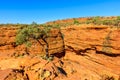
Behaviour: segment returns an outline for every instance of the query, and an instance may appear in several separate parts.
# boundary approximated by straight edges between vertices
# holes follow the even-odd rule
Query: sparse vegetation
[[[120,69],[119,68],[119,61],[120,57],[119,50],[119,35],[120,31],[119,31],[118,27],[120,27],[120,16],[116,17],[101,17],[97,16],[97,17],[80,18],[76,18],[68,20],[64,20],[59,22],[55,21],[53,23],[45,24],[38,24],[34,22],[31,24],[1,24],[0,27],[0,40],[1,38],[0,45],[0,53],[1,57],[0,66],[1,74],[5,73],[5,74],[9,72],[7,68],[16,68],[21,70],[15,70],[12,75],[16,74],[17,73],[21,73],[21,76],[28,80],[34,79],[35,80],[52,80],[56,79],[77,80],[81,79],[84,80],[118,80],[120,79],[119,74]],[[12,79],[10,73],[10,77],[8,77],[8,73],[5,78]],[[5,68],[7,70],[6,71],[2,73],[2,72]],[[15,39],[15,35],[16,37],[16,44],[14,40]],[[17,80],[17,76],[13,79]],[[53,28],[58,28],[56,29],[52,29]],[[61,27],[61,30],[56,30],[60,29]],[[17,31],[17,35],[16,35],[16,31]],[[23,46],[18,46],[21,45]],[[40,49],[37,48],[39,47]]]
[[[100,17],[98,16],[94,17],[93,17],[91,22],[95,24],[96,26],[96,24],[100,24]]]
[[[59,28],[60,27],[64,27],[69,26],[75,24],[79,25],[82,24],[89,24],[102,25],[106,25],[119,27],[120,25],[120,16],[113,17],[115,16],[111,17],[95,16],[93,17],[83,17],[70,19],[62,20],[54,21],[43,24],[38,25],[41,26],[49,26],[47,25],[54,27],[54,26]],[[18,24],[12,24],[8,23],[6,24],[0,24],[0,27],[4,26],[11,27],[12,26],[17,27],[30,26],[27,24],[22,24],[16,23]]]
[[[74,19],[74,24],[77,24],[78,26],[79,22],[79,21],[74,18],[73,21]]]
[[[51,28],[51,26],[43,27],[39,27],[34,21],[32,24],[26,27],[24,27],[18,31],[16,38],[16,44],[18,45],[25,44],[26,46],[26,48],[31,47],[32,43],[32,42],[30,41],[35,40],[41,45],[42,45],[40,41],[38,40],[41,39],[46,43],[46,50],[45,48],[46,53],[46,57],[48,57],[48,48],[49,46],[47,41],[46,38],[48,38],[49,34],[48,34]]]
[[[104,17],[97,16],[93,17],[83,17],[79,18],[67,19],[67,21],[63,20],[59,20],[59,22],[57,21],[50,22],[47,24],[55,25],[56,23],[60,26],[64,26],[64,27],[76,24],[78,25],[83,24],[89,24],[102,25],[107,25],[111,27],[111,26],[115,27],[119,27],[120,25],[120,16],[114,17]]]
[[[110,31],[107,35],[104,40],[103,45],[102,51],[106,53],[112,53],[111,46],[111,41],[110,43],[111,35],[112,31]]]

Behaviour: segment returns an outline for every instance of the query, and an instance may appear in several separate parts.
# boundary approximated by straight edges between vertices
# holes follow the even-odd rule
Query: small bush
[[[30,48],[32,44],[31,40],[35,40],[39,43],[40,43],[41,46],[40,40],[39,42],[39,39],[42,39],[46,44],[46,50],[45,48],[46,52],[46,56],[48,56],[48,44],[46,40],[46,39],[48,36],[48,34],[51,28],[51,25],[50,27],[46,26],[48,27],[44,26],[46,27],[39,27],[39,25],[37,25],[34,21],[31,25],[24,27],[17,32],[16,39],[16,44],[18,45],[25,44],[28,49],[29,46]]]

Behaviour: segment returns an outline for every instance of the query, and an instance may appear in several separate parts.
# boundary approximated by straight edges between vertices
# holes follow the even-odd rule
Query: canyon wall
[[[23,43],[23,45],[16,45],[15,41],[15,37],[17,33],[17,31],[21,28],[15,27],[0,27],[0,55],[16,56],[22,55],[26,54],[26,47]],[[64,53],[64,41],[62,37],[62,32],[61,34],[60,30],[56,29],[52,29],[50,32],[49,37],[48,36],[47,41],[49,45],[49,53],[51,54],[60,53]],[[27,52],[30,54],[45,54],[45,49],[46,45],[45,42],[40,39],[39,41],[42,43],[40,45],[37,41],[33,40],[35,41],[32,41],[32,46],[27,49]]]
[[[120,29],[115,27],[113,28],[109,26],[99,25],[100,26],[94,25],[74,25],[66,27],[61,27],[61,31],[56,29],[55,29],[51,31],[49,39],[47,39],[49,43],[49,50],[50,54],[54,54],[56,57],[52,60],[54,61],[48,61],[43,59],[37,55],[35,54],[45,54],[44,48],[45,47],[45,43],[41,40],[40,40],[44,47],[42,46],[38,43],[34,41],[33,40],[33,44],[29,50],[28,50],[30,54],[29,56],[23,56],[24,53],[25,55],[25,46],[23,45],[16,46],[15,43],[15,39],[16,33],[19,28],[15,27],[0,27],[0,76],[1,74],[0,79],[3,80],[9,80],[14,78],[14,77],[23,79],[28,80],[44,80],[42,79],[49,80],[99,80],[120,80],[120,44],[119,46],[120,40]],[[62,58],[57,58],[57,57],[61,57],[62,55]],[[7,77],[8,75],[8,79],[4,79]],[[22,54],[22,58],[21,56],[20,54]],[[7,56],[9,57],[4,57]],[[19,72],[22,71],[24,72]]]

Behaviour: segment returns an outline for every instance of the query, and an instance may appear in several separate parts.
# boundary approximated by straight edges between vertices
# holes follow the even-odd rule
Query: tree
[[[39,25],[34,22],[32,24],[19,30],[16,36],[16,44],[18,45],[25,44],[26,46],[26,48],[31,47],[32,43],[31,40],[35,40],[41,45],[42,45],[40,41],[38,40],[41,39],[46,43],[46,50],[45,48],[46,53],[46,57],[49,57],[48,49],[49,47],[48,43],[46,39],[47,39],[49,35],[48,34],[51,28],[52,27],[47,26],[49,27],[42,27],[44,26],[40,27],[39,26]]]
[[[79,24],[79,21],[78,20],[74,18],[73,21],[74,19],[74,24]]]

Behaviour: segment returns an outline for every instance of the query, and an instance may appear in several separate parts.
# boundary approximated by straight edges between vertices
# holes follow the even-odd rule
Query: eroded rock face
[[[119,37],[120,30],[116,28],[111,28],[107,26],[84,25],[83,25],[73,25],[75,26],[71,26],[64,28],[61,29],[63,34],[64,34],[65,52],[65,56],[60,59],[55,57],[52,61],[45,60],[38,55],[25,55],[27,56],[21,55],[17,55],[20,53],[24,53],[25,50],[24,45],[19,46],[15,46],[14,44],[14,40],[12,36],[15,36],[14,32],[16,32],[16,28],[1,28],[1,32],[3,30],[0,34],[1,43],[0,48],[0,70],[4,71],[10,68],[19,70],[21,69],[25,71],[24,74],[27,74],[29,80],[119,80],[120,78],[120,45],[119,47],[120,35]],[[57,52],[60,52],[64,49],[57,48],[55,47],[62,46],[63,41],[59,41],[61,40],[61,33],[59,34],[58,35],[59,31],[55,30],[54,31],[50,33],[56,35],[54,36],[52,35],[50,39],[47,41],[51,40],[49,44],[55,44],[49,46],[53,49],[50,49],[51,53],[58,53],[58,58],[61,54],[63,57],[63,54]],[[29,50],[29,52],[36,54],[40,51],[45,52],[41,50],[43,49],[38,43],[34,42],[37,45],[33,45]],[[9,31],[12,31],[10,32],[11,34],[13,29],[13,33],[12,35],[8,37]],[[10,57],[4,57],[1,55],[8,56],[12,56]],[[18,54],[17,54],[13,52],[18,52]],[[11,57],[13,56],[18,56],[16,57]],[[41,41],[43,44],[45,43]],[[7,74],[6,72],[5,75]]]
[[[18,56],[25,55],[26,53],[26,49],[25,45],[16,46],[15,39],[15,37],[17,33],[17,30],[20,28],[14,27],[9,27],[11,28],[7,27],[0,27],[0,55],[14,56]],[[51,29],[50,36],[47,40],[47,41],[49,45],[49,53],[51,54],[60,53],[64,53],[64,43],[61,32],[59,32],[61,31],[57,29],[53,29],[52,31]],[[46,47],[45,43],[41,40],[39,41],[43,44],[41,46],[38,42],[34,41],[33,40],[33,45],[27,50],[29,54],[45,54],[45,47]]]
[[[0,70],[0,80],[29,80],[28,76],[24,74],[24,71],[23,70],[15,69],[6,69],[4,70]]]
[[[86,52],[90,50],[93,50],[97,52],[95,53],[101,53],[112,56],[119,55],[120,55],[120,44],[119,46],[120,40],[120,29],[115,28],[111,28],[108,26],[94,26],[89,25],[85,26],[72,26],[65,28],[64,27],[62,31],[64,35],[65,45],[67,50],[71,50],[74,51],[79,54],[82,53]]]
[[[52,61],[50,61],[43,59],[39,56],[34,56],[36,57],[31,56],[27,56],[23,58],[9,58],[0,60],[0,80],[15,80],[13,79],[20,80],[59,80],[66,77],[67,74],[66,73],[63,68],[63,65],[61,60],[55,57],[54,57]]]
[[[72,26],[65,28],[62,29],[63,34],[64,32],[64,36],[65,44],[66,54],[64,58],[64,69],[68,75],[66,76],[70,76],[66,80],[103,80],[119,80],[120,74],[120,69],[119,65],[120,61],[119,62],[120,56],[120,45],[118,45],[120,40],[119,33],[120,35],[120,29],[112,28],[111,28],[107,26],[97,26],[85,25],[83,26]]]
[[[119,66],[120,60],[119,62],[120,57],[111,57],[101,54],[95,54],[91,52],[91,54],[85,53],[87,55],[82,56],[84,55],[76,55],[76,53],[75,52],[67,51],[65,56],[64,59],[64,68],[63,68],[66,72],[68,77],[69,78],[65,80],[75,80],[73,79],[80,80],[119,80],[120,74],[119,76],[120,72],[120,66],[119,68],[120,64]]]

